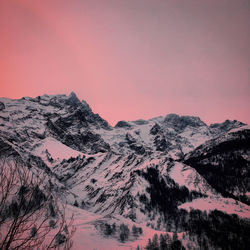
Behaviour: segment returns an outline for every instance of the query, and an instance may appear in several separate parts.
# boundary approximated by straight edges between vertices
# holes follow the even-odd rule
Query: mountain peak
[[[181,130],[188,126],[194,127],[207,126],[199,117],[193,116],[180,116],[176,114],[168,114],[164,119],[164,123],[170,124],[171,125],[178,129],[182,129]]]
[[[69,96],[71,97],[72,96],[77,97],[77,96],[74,91],[72,91]]]
[[[117,123],[115,126],[115,128],[131,128],[131,125],[127,122],[123,120],[118,122]]]
[[[222,123],[215,123],[210,125],[211,128],[214,128],[226,131],[228,131],[234,128],[242,127],[242,126],[246,125],[246,124],[236,120],[227,120],[229,119],[226,120]]]
[[[71,92],[67,100],[66,99],[66,104],[72,105],[73,106],[77,106],[81,104],[81,103],[77,96],[74,92]]]

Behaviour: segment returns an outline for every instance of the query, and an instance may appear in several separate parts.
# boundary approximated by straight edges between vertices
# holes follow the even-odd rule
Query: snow
[[[187,126],[183,132],[179,135],[183,137],[187,139],[189,139],[188,140],[194,148],[195,148],[206,142],[208,140],[212,138],[210,133],[208,132],[208,128],[205,126],[200,127],[197,129],[192,128],[188,126]],[[183,152],[186,153],[188,152]]]
[[[42,144],[39,146],[33,151],[34,155],[36,155],[40,156],[46,152],[46,150],[47,150],[53,159],[58,160],[68,159],[72,157],[76,158],[76,157],[80,155],[81,156],[84,154],[80,152],[69,147],[57,140],[51,137],[47,137],[46,139],[42,140]]]
[[[150,130],[152,126],[153,125],[147,124],[143,125],[141,125],[139,126],[140,130],[139,129],[140,133],[140,138],[142,142],[143,140],[143,142],[147,144],[145,145],[151,145],[151,147],[153,143],[151,138],[150,137]]]
[[[232,133],[244,130],[250,130],[250,125],[244,125],[244,126],[237,128],[232,129],[228,132],[231,133]]]
[[[169,175],[172,179],[181,186],[185,186],[191,191],[196,191],[208,196],[207,198],[197,198],[190,202],[184,203],[178,207],[190,211],[191,208],[200,210],[204,211],[219,210],[229,214],[236,214],[244,218],[250,218],[250,206],[230,198],[224,198],[219,194],[207,183],[205,179],[196,172],[196,170],[184,164],[180,163],[176,163],[170,170]]]
[[[72,250],[84,249],[85,250],[94,250],[92,249],[100,250],[104,250],[131,249],[135,250],[137,246],[144,246],[148,243],[148,238],[152,238],[154,234],[167,234],[163,231],[158,231],[147,227],[140,224],[135,223],[118,215],[116,216],[109,216],[105,217],[100,214],[96,213],[92,213],[82,209],[68,205],[66,207],[66,219],[70,220],[72,213],[74,214],[74,226],[76,227],[76,231],[72,238],[73,242]],[[94,226],[100,222],[111,224],[116,223],[117,226],[123,223],[128,226],[131,233],[132,229],[133,224],[134,225],[142,228],[143,234],[136,239],[131,237],[129,240],[123,243],[118,240],[117,237],[107,236],[102,235],[100,231]],[[173,233],[169,233],[171,237]]]
[[[244,218],[250,218],[250,206],[230,198],[225,198],[219,197],[215,199],[214,197],[209,197],[207,198],[199,198],[194,200],[190,202],[185,203],[179,206],[178,208],[187,209],[185,210],[190,211],[191,208],[209,212],[210,211],[215,210],[219,210],[226,213],[231,214],[236,214],[241,217]]]
[[[214,196],[216,195],[216,191],[212,189],[212,188],[200,174],[194,169],[182,163],[176,162],[174,166],[171,169],[169,173],[170,178],[172,178],[175,182],[181,186],[185,186],[186,187],[191,191],[196,191],[209,196]]]

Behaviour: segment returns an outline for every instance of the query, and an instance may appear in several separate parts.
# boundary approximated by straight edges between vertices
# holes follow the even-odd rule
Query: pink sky
[[[0,96],[14,98],[29,96],[75,92],[79,98],[87,101],[94,111],[113,124],[120,120],[134,120],[140,118],[150,118],[171,113],[200,116],[206,123],[221,122],[227,119],[236,119],[250,124],[250,2],[246,0],[176,0],[34,0],[0,0]]]

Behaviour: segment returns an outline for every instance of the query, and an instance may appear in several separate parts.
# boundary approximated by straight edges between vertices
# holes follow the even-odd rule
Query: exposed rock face
[[[128,122],[124,121],[119,121],[115,126],[115,128],[131,128],[131,126]]]
[[[236,120],[230,121],[231,120],[226,120],[226,121],[222,123],[218,123],[212,124],[211,123],[210,128],[214,129],[216,131],[224,131],[226,132],[234,128],[238,128],[244,126],[245,124]]]
[[[36,139],[44,139],[50,135],[65,144],[79,151],[84,152],[93,153],[109,151],[110,147],[95,130],[102,129],[105,131],[111,129],[109,124],[97,114],[93,113],[88,104],[84,101],[81,102],[73,92],[69,96],[61,95],[50,96],[46,95],[35,98],[26,97],[19,100],[13,100],[3,99],[3,106],[7,105],[7,109],[2,109],[2,120],[9,122],[2,124],[4,128],[0,133],[7,139],[11,141],[22,142],[26,142],[26,148],[33,148]],[[5,134],[4,130],[9,132]]]
[[[90,125],[89,126],[89,121],[86,120],[86,116],[79,111],[71,115],[66,117],[60,117],[53,123],[49,118],[46,124],[49,131],[53,135],[65,144],[79,151],[84,152],[88,152],[90,148],[91,153],[104,152],[110,150],[109,144],[105,143],[99,134],[94,133],[89,129]],[[71,130],[75,130],[78,133],[67,133]]]
[[[5,108],[5,107],[4,103],[0,102],[0,111],[4,110]]]
[[[202,126],[206,126],[206,124],[202,121],[201,121],[199,117],[189,116],[181,116],[174,114],[170,114],[165,117],[164,122],[165,123],[169,126],[176,130],[182,130],[186,128],[188,126],[196,128]]]
[[[156,122],[155,124],[150,130],[150,134],[155,135],[159,133],[160,131],[161,133],[161,128]]]

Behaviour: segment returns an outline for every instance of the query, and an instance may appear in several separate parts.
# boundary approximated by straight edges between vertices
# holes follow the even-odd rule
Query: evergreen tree
[[[175,241],[173,241],[170,247],[171,250],[184,250],[185,249],[182,245],[181,241],[177,240]]]
[[[158,235],[156,234],[154,234],[152,242],[153,248],[153,250],[158,250],[159,248],[159,244]]]
[[[104,234],[107,235],[107,236],[112,234],[112,230],[111,226],[107,223],[105,223],[104,226]]]
[[[129,236],[130,232],[130,231],[127,225],[126,225],[122,223],[120,226],[120,240],[123,242],[127,240]]]
[[[161,234],[159,239],[160,249],[161,250],[167,250],[168,246],[166,241],[166,237],[162,234]]]
[[[173,237],[173,241],[177,241],[178,240],[178,236],[177,232],[174,232]]]
[[[169,246],[170,245],[172,241],[170,236],[168,235],[170,234],[166,234],[165,236],[166,244]]]
[[[113,223],[112,226],[112,232],[115,233],[116,231],[116,223]]]
[[[133,235],[136,237],[138,237],[138,228],[134,225],[133,224],[132,231]]]
[[[148,242],[145,248],[147,250],[153,250],[154,249],[153,246],[151,239],[149,237]]]

